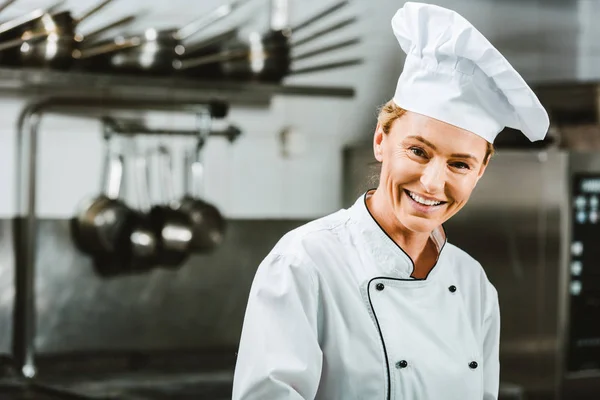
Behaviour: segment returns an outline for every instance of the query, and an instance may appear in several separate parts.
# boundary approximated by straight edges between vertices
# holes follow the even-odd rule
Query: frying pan
[[[118,37],[111,41],[100,43],[91,48],[82,49],[78,57],[81,61],[82,67],[88,69],[116,70],[120,72],[133,73],[145,73],[162,75],[173,73],[173,62],[180,59],[186,50],[186,41],[193,35],[206,28],[230,14],[249,0],[233,0],[229,3],[222,5],[196,18],[186,25],[177,29],[159,30],[152,28],[146,30],[141,34],[128,37]]]
[[[188,215],[192,223],[193,235],[190,244],[190,250],[196,252],[209,252],[215,249],[222,243],[226,229],[226,222],[217,207],[207,201],[202,199],[198,189],[203,180],[204,168],[202,164],[200,154],[207,138],[211,132],[212,117],[208,111],[199,113],[199,132],[197,144],[193,151],[185,155],[185,181],[186,193],[180,202],[179,210]]]

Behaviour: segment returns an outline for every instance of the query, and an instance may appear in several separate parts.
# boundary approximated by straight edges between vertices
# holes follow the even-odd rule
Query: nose
[[[434,194],[442,192],[445,184],[446,172],[445,164],[443,163],[431,161],[426,166],[420,178],[420,182],[424,189],[428,194]]]

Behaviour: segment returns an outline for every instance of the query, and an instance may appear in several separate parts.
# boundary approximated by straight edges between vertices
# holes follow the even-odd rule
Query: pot
[[[203,199],[199,189],[203,184],[204,167],[201,160],[201,152],[206,140],[211,132],[211,116],[209,112],[199,114],[200,125],[198,142],[196,148],[191,151],[186,153],[185,160],[185,164],[186,178],[184,184],[186,188],[186,193],[180,202],[179,210],[186,214],[192,222],[193,235],[190,245],[190,250],[196,252],[209,252],[214,250],[223,242],[226,229],[226,222],[218,208],[209,202]]]
[[[172,268],[179,266],[186,261],[190,253],[190,246],[193,236],[193,230],[191,218],[179,209],[179,204],[175,196],[173,180],[172,163],[172,158],[169,150],[166,146],[162,145],[157,148],[158,162],[158,175],[161,185],[163,196],[161,204],[154,205],[149,213],[150,219],[157,239],[157,247],[156,264],[163,267]]]
[[[127,37],[118,37],[113,40],[100,43],[90,48],[84,49],[78,55],[82,68],[106,71],[117,71],[127,73],[145,73],[153,75],[167,75],[173,73],[173,64],[181,58],[186,51],[186,41],[192,36],[225,17],[249,0],[234,0],[196,18],[186,25],[175,29],[160,30],[153,28],[146,29],[143,33]]]
[[[131,218],[131,211],[124,202],[119,199],[123,179],[124,169],[123,156],[111,148],[111,137],[106,139],[106,151],[103,182],[103,190],[101,194],[83,201],[76,216],[71,219],[71,233],[77,247],[82,251],[94,257],[117,256],[124,253],[126,249],[127,228]]]

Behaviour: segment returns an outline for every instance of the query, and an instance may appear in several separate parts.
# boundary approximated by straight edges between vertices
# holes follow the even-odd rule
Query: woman
[[[470,23],[453,11],[426,4],[406,3],[392,19],[392,28],[407,57],[393,98],[380,112],[373,139],[374,157],[382,164],[378,188],[367,192],[351,207],[305,225],[285,235],[260,265],[253,283],[244,322],[234,380],[233,399],[339,399],[466,400],[497,399],[499,382],[499,343],[500,321],[497,293],[478,262],[446,240],[442,224],[460,210],[483,175],[493,152],[493,139],[506,125],[520,130],[532,141],[545,137],[549,117],[529,87],[504,58]]]

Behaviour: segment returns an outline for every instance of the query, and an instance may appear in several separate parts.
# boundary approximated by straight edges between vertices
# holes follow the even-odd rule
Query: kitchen
[[[310,220],[350,205],[370,185],[364,172],[372,157],[370,143],[377,107],[389,99],[403,64],[388,23],[400,2],[356,0],[338,8],[307,28],[297,29],[298,41],[313,38],[304,49],[291,49],[296,55],[346,42],[350,44],[299,61],[293,69],[349,61],[355,64],[291,75],[273,83],[218,82],[143,73],[80,71],[47,65],[3,68],[0,75],[3,126],[1,182],[5,195],[0,198],[1,265],[0,350],[6,357],[7,393],[21,391],[23,375],[36,375],[25,398],[73,398],[62,392],[72,388],[84,398],[230,398],[233,369],[247,297],[258,264],[284,233]],[[596,398],[600,392],[593,362],[582,371],[566,371],[567,304],[570,274],[571,204],[570,177],[580,178],[575,172],[599,172],[593,145],[597,108],[596,18],[600,9],[593,1],[510,1],[490,0],[466,1],[448,0],[435,3],[458,11],[480,28],[537,91],[553,120],[548,140],[534,148],[521,146],[517,135],[508,134],[467,208],[447,223],[450,240],[477,257],[498,289],[502,314],[501,359],[501,399],[561,399]],[[188,105],[215,99],[223,117],[208,121],[215,126],[202,146],[203,182],[200,192],[227,220],[223,241],[212,251],[193,254],[174,268],[153,268],[133,274],[119,270],[103,277],[88,254],[77,249],[70,224],[84,201],[102,188],[106,129],[116,132],[112,144],[128,151],[122,196],[135,207],[141,207],[130,151],[166,148],[174,155],[172,189],[178,199],[184,194],[185,154],[197,146],[201,115]],[[194,5],[178,0],[148,3],[132,0],[115,0],[80,24],[83,34],[130,15],[136,18],[105,32],[104,37],[179,27],[227,3],[213,0]],[[246,37],[273,24],[273,6],[287,2],[249,0],[191,39],[203,40],[241,26]],[[296,26],[339,2],[291,1],[276,22]],[[31,216],[30,132],[39,132],[34,220]],[[36,0],[17,0],[0,13],[6,21],[50,4]],[[79,18],[99,2],[69,2],[58,7]],[[148,198],[155,203],[163,194],[152,180]],[[527,166],[519,179],[514,179],[514,166]],[[32,112],[32,105],[49,108],[44,114]],[[15,235],[14,216],[17,221],[23,235]],[[38,236],[32,240],[31,226],[38,227]],[[19,141],[18,127],[26,140]]]

